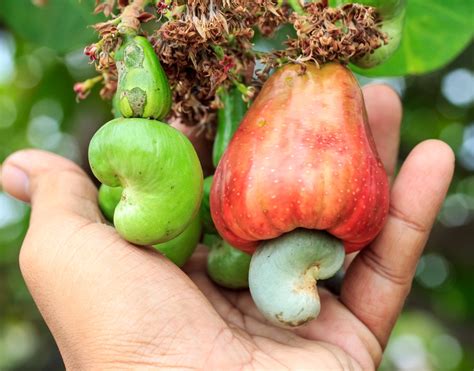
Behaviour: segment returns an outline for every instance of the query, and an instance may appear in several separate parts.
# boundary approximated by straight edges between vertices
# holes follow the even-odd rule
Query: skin
[[[339,297],[321,291],[322,310],[317,320],[293,331],[274,327],[264,320],[254,306],[248,292],[231,292],[213,285],[205,273],[206,251],[198,250],[182,271],[160,254],[151,249],[133,246],[121,239],[114,229],[104,223],[97,204],[97,189],[81,169],[66,159],[42,151],[28,150],[15,153],[4,162],[1,177],[4,191],[19,199],[32,204],[31,224],[20,252],[19,264],[30,292],[57,342],[67,369],[140,368],[160,368],[240,369],[244,368],[337,369],[374,370],[380,362],[383,350],[410,288],[417,264],[452,177],[455,158],[450,147],[440,141],[428,140],[416,146],[405,161],[392,185],[390,213],[386,225],[376,240],[353,260],[348,269]],[[398,97],[390,88],[372,85],[364,90],[370,124],[380,156],[388,173],[393,175],[397,156],[401,107]]]

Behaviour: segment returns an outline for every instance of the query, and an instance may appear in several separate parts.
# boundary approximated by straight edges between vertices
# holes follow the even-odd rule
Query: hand
[[[56,340],[67,367],[73,369],[117,367],[169,367],[209,369],[230,369],[247,367],[278,369],[288,367],[294,369],[375,369],[381,360],[383,350],[410,288],[416,266],[452,177],[454,161],[452,150],[440,141],[430,140],[420,144],[411,152],[393,183],[390,214],[385,227],[374,243],[356,256],[347,271],[339,298],[321,289],[322,311],[318,319],[296,330],[285,330],[268,325],[257,311],[248,293],[218,289],[207,277],[205,271],[205,249],[201,248],[185,267],[185,274],[153,249],[134,246],[121,239],[112,227],[105,224],[98,208],[96,188],[81,169],[69,161],[45,152],[30,150],[15,153],[4,162],[1,178],[4,190],[19,199],[32,204],[30,227],[20,252],[20,267],[29,289]],[[387,87],[374,85],[364,89],[370,123],[380,155],[389,175],[393,175],[397,157],[401,106],[397,95]]]

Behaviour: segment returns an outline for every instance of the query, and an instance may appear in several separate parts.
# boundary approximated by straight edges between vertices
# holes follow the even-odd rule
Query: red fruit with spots
[[[221,236],[232,245],[244,251],[253,253],[261,241],[278,237],[297,228],[326,231],[343,241],[346,253],[359,250],[372,241],[381,230],[388,212],[389,194],[387,177],[377,153],[369,127],[363,98],[359,85],[351,72],[341,65],[333,63],[318,67],[308,64],[304,73],[299,65],[287,65],[271,76],[246,115],[217,168],[211,192],[211,209],[212,217]]]

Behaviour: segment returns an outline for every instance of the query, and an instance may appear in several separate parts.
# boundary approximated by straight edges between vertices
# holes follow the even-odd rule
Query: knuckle
[[[399,286],[405,286],[410,285],[411,281],[411,277],[407,276],[404,272],[399,271],[394,267],[387,265],[383,258],[375,251],[370,248],[363,251],[359,256],[365,265],[367,267],[379,276]]]

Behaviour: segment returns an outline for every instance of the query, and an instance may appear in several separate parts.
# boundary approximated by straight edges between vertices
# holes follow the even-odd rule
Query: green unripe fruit
[[[119,96],[117,93],[113,95],[112,102],[112,113],[114,118],[117,118],[122,117],[119,105]]]
[[[152,245],[164,255],[178,266],[180,267],[184,265],[191,256],[199,242],[201,234],[201,222],[198,213],[182,233],[170,241],[159,244]]]
[[[354,3],[374,7],[376,9],[382,20],[380,27],[382,31],[388,35],[388,43],[368,54],[360,58],[350,61],[361,68],[371,68],[383,63],[395,53],[399,46],[401,41],[406,10],[406,0],[332,0],[331,5],[338,6],[350,3]]]
[[[114,224],[119,234],[128,241],[141,245],[149,245],[168,241],[180,234],[192,220],[198,211],[201,202],[203,175],[198,157],[190,141],[182,133],[166,124],[156,121],[136,118],[130,119],[118,118],[109,122],[99,129],[92,139],[89,148],[89,160],[93,173],[102,183],[112,187],[124,187],[123,194],[114,214]]]
[[[113,223],[113,219],[115,210],[119,202],[120,202],[123,190],[122,187],[110,187],[104,184],[102,184],[99,189],[98,196],[98,200],[99,206],[103,214],[107,220]]]
[[[117,52],[114,59],[115,59],[118,71],[118,85],[117,89],[118,101],[118,105],[120,112],[123,117],[136,117],[160,119],[164,118],[170,111],[172,96],[167,77],[152,46],[146,38],[141,36],[127,36],[123,45]]]
[[[244,116],[248,108],[246,103],[242,100],[242,93],[235,87],[228,90],[224,90],[219,93],[219,97],[223,105],[224,106],[217,111],[217,130],[213,148],[213,163],[216,168],[227,147]]]
[[[247,288],[248,286],[248,281],[249,267],[252,256],[233,247],[220,238],[215,240],[208,255],[207,270],[210,277],[214,282],[221,286],[232,289]]]
[[[205,233],[217,233],[214,223],[211,216],[210,209],[210,192],[213,180],[213,176],[209,176],[204,179],[203,186],[203,196],[200,211],[201,218]]]
[[[188,226],[176,237],[164,243],[152,245],[164,255],[180,267],[185,264],[194,251],[199,241],[201,234],[201,221],[198,213],[196,215]],[[99,189],[98,199],[100,208],[108,221],[113,222],[114,213],[117,206],[121,199],[123,191],[123,187],[110,187],[104,184],[102,184]]]
[[[222,239],[221,238],[219,235],[211,233],[204,233],[203,237],[202,242],[206,247],[211,248],[215,242],[216,242]]]

